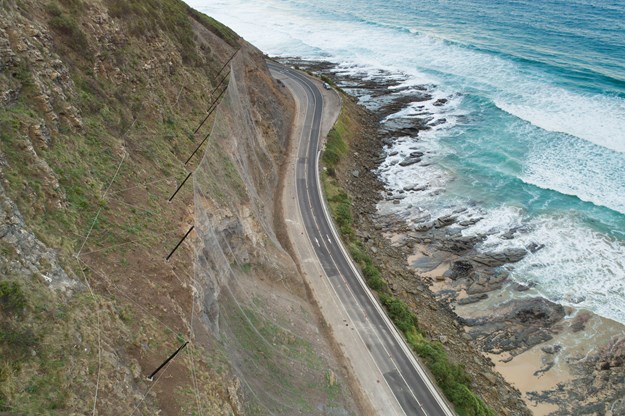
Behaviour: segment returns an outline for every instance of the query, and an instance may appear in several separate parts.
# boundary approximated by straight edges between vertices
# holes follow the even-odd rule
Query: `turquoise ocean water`
[[[343,73],[378,74],[380,69],[401,80],[404,87],[425,86],[434,99],[429,103],[413,103],[392,117],[416,117],[426,115],[433,123],[444,118],[446,122],[421,135],[420,141],[402,137],[394,147],[402,153],[416,146],[430,152],[426,157],[431,166],[401,169],[389,161],[380,168],[380,176],[392,189],[419,182],[430,184],[430,191],[408,198],[392,209],[415,210],[415,216],[427,211],[434,217],[458,206],[470,206],[464,216],[483,217],[482,221],[461,231],[465,234],[489,234],[481,249],[494,250],[537,243],[545,247],[509,268],[515,280],[534,283],[536,292],[554,301],[592,310],[604,316],[625,323],[625,2],[610,0],[501,0],[496,2],[488,0],[346,0],[339,2],[328,0],[187,0],[189,4],[221,20],[270,55],[293,56],[336,62]],[[443,107],[431,105],[438,97],[449,100]],[[516,230],[513,240],[505,235],[511,228]]]

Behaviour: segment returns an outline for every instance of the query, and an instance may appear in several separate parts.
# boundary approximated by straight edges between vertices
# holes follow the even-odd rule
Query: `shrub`
[[[407,304],[394,296],[384,293],[380,293],[380,300],[387,310],[390,318],[403,333],[408,333],[414,328],[416,328],[417,322],[417,318],[411,311]]]
[[[324,152],[322,157],[323,161],[327,166],[332,167],[336,166],[339,162],[342,156],[347,153],[348,149],[348,145],[342,137],[337,128],[333,128],[329,133],[327,139]]]
[[[0,284],[0,308],[6,312],[20,312],[27,306],[27,299],[19,283],[3,281]]]
[[[239,38],[239,37],[233,30],[212,18],[190,7],[188,9],[189,14],[198,22],[203,26],[224,40],[232,46],[235,46],[236,42]]]
[[[156,29],[160,29],[176,42],[184,63],[195,63],[198,58],[193,29],[191,23],[188,8],[184,3],[172,0],[136,0],[132,1],[122,0],[106,0],[111,16],[122,20],[128,25],[130,33],[137,37],[149,35]]]
[[[53,16],[49,19],[49,23],[52,29],[63,38],[63,43],[72,49],[77,52],[84,53],[88,51],[89,45],[86,36],[78,24],[73,16],[64,13],[56,6],[53,5],[48,8],[48,12]]]

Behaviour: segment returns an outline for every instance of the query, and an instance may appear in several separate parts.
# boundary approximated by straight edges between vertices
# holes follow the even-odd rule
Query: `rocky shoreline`
[[[352,153],[338,174],[342,184],[352,197],[356,230],[372,256],[381,267],[393,291],[413,306],[421,325],[431,336],[445,344],[452,358],[466,365],[476,390],[498,414],[625,415],[625,338],[623,326],[585,311],[562,306],[540,297],[530,286],[511,281],[505,266],[520,261],[527,255],[543,249],[539,241],[520,248],[508,248],[495,251],[478,251],[475,247],[489,235],[463,236],[458,230],[477,223],[482,219],[462,206],[450,207],[450,213],[433,218],[427,213],[407,216],[383,207],[399,204],[407,195],[429,191],[429,184],[420,183],[400,189],[386,189],[376,173],[389,157],[395,157],[395,164],[404,167],[428,163],[427,151],[415,145],[405,154],[392,154],[391,145],[404,136],[418,137],[420,133],[446,122],[445,118],[434,117],[425,110],[417,117],[387,118],[411,103],[429,102],[432,107],[445,105],[447,98],[434,98],[425,87],[413,86],[402,94],[396,93],[403,88],[400,80],[386,74],[362,77],[341,73],[334,64],[287,59],[287,63],[327,77],[371,110],[359,120],[364,127],[361,141],[352,145]],[[513,239],[517,229],[506,230],[506,238]]]

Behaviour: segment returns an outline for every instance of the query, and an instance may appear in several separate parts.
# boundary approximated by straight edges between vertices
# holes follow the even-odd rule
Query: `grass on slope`
[[[61,71],[57,65],[45,61],[40,69],[30,65],[24,54],[15,56],[14,66],[0,73],[0,83],[18,91],[12,103],[0,109],[0,174],[6,194],[16,203],[28,227],[44,243],[58,252],[61,264],[82,286],[88,280],[95,290],[93,296],[84,286],[70,295],[50,290],[45,282],[46,260],[42,259],[33,273],[15,266],[31,253],[17,253],[11,244],[0,243],[3,268],[0,278],[0,410],[26,414],[91,414],[95,387],[99,380],[98,410],[114,414],[128,413],[138,401],[135,394],[148,391],[143,372],[152,369],[188,335],[191,300],[192,252],[182,247],[171,264],[164,264],[163,257],[177,242],[188,218],[193,193],[190,181],[171,204],[165,202],[186,174],[183,162],[196,146],[191,133],[205,114],[217,69],[221,66],[213,52],[202,51],[195,39],[198,29],[191,19],[202,20],[200,25],[232,43],[238,38],[230,29],[188,9],[184,2],[173,0],[50,0],[45,2],[22,0],[2,3],[14,10],[17,30],[31,23],[49,26],[51,40],[29,39],[30,51],[48,59],[47,48],[58,54],[68,72],[55,79],[40,74]],[[208,344],[196,348],[172,367],[177,368],[151,391],[168,399],[159,404],[154,395],[141,402],[140,412],[152,415],[159,409],[168,414],[178,414],[188,401],[182,391],[201,389],[198,408],[214,413],[228,401],[227,379],[223,357]],[[167,68],[153,62],[153,46],[177,64]],[[97,7],[108,9],[112,21],[94,24]],[[77,126],[65,104],[77,107],[82,124]],[[95,36],[98,29],[110,36],[110,45]],[[63,103],[53,92],[62,88],[67,100]],[[47,102],[41,91],[47,91],[51,99]],[[111,30],[113,23],[122,29],[118,32]],[[55,129],[40,127],[44,121]],[[170,392],[161,390],[161,386],[172,387]],[[82,249],[80,261],[74,257]]]

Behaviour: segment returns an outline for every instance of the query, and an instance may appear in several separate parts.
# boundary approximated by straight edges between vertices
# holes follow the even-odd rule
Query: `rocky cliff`
[[[353,406],[337,386],[336,363],[306,297],[296,267],[284,250],[276,199],[292,116],[291,99],[269,75],[262,54],[226,27],[177,0],[0,0],[0,410],[20,414],[241,414],[267,405],[253,402],[256,386],[245,380],[243,354],[258,347],[242,343],[272,340],[273,347],[253,362],[257,368],[275,364],[264,359],[273,351],[298,356],[328,380],[311,405],[302,392],[296,413],[325,413],[323,402],[345,411]],[[234,268],[248,289],[245,299],[290,299],[229,311],[229,323],[246,321],[239,333],[232,329],[227,343],[219,332],[219,289],[210,286],[217,268],[199,269],[208,247],[220,249],[230,274]],[[232,98],[224,89],[235,76],[245,103],[251,131],[228,141],[210,140],[191,156],[213,128],[221,111],[215,111],[202,123],[219,94]],[[195,222],[199,210],[210,210],[210,222],[191,234],[167,262],[165,258]],[[150,381],[146,377],[185,341],[191,342]],[[204,166],[202,178],[184,184],[170,203],[170,196],[199,165]],[[300,330],[279,330],[276,315],[287,316]],[[228,306],[241,306],[241,297],[232,296]],[[257,339],[242,336],[251,326]],[[301,332],[315,339],[313,346]]]

